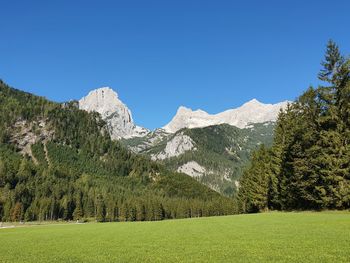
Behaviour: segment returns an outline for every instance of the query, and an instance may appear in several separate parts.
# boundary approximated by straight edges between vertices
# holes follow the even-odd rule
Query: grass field
[[[350,213],[344,212],[333,212],[311,213],[274,213],[180,220],[156,222],[91,224],[34,226],[0,230],[0,262],[134,262],[350,262]]]

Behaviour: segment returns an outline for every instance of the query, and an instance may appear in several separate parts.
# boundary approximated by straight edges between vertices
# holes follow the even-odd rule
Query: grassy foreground
[[[151,262],[321,262],[350,262],[350,213],[344,212],[333,212],[313,213],[273,213],[167,221],[157,222],[93,224],[75,225],[54,225],[5,229],[0,229],[0,262]]]

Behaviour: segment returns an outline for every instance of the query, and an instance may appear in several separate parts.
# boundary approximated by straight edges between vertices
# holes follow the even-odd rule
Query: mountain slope
[[[136,153],[140,153],[160,162],[172,170],[187,174],[218,192],[231,197],[239,188],[239,179],[242,173],[242,169],[249,161],[250,153],[261,144],[269,145],[272,141],[275,122],[279,113],[286,108],[289,102],[283,102],[275,104],[265,104],[254,99],[235,109],[231,109],[215,115],[211,115],[201,110],[194,111],[184,107],[180,107],[177,113],[170,123],[164,127],[140,136],[131,138],[125,137],[120,140],[124,145]]]
[[[226,124],[216,125],[202,128],[186,129],[180,130],[174,134],[168,134],[161,130],[159,130],[151,136],[137,139],[122,140],[122,143],[139,152],[161,162],[174,171],[186,173],[200,182],[221,193],[228,196],[232,196],[237,190],[239,186],[238,182],[241,175],[243,167],[249,162],[250,153],[254,150],[261,144],[271,145],[273,137],[274,122],[267,122],[259,124],[251,124],[246,128],[242,129]],[[138,148],[135,145],[143,146]]]
[[[171,122],[163,128],[150,131],[136,126],[132,119],[130,110],[120,101],[116,92],[109,88],[100,88],[89,93],[89,95],[79,101],[79,107],[90,112],[99,112],[107,124],[107,130],[113,139],[118,139],[127,147],[134,152],[143,154],[154,160],[160,161],[172,170],[187,174],[218,192],[230,196],[236,192],[239,186],[238,181],[242,172],[242,167],[248,163],[250,152],[262,143],[269,144],[273,136],[273,123],[277,118],[279,112],[287,107],[288,101],[275,104],[265,104],[254,99],[235,109],[231,109],[215,115],[211,115],[201,110],[194,111],[181,106]]]
[[[94,218],[99,221],[111,221],[158,220],[166,218],[177,218],[208,215],[216,215],[232,213],[234,208],[232,201],[223,197],[183,174],[170,172],[161,165],[151,161],[147,158],[130,153],[119,142],[110,140],[109,128],[98,113],[79,110],[75,102],[60,104],[11,88],[0,81],[0,218],[7,221],[71,219]]]

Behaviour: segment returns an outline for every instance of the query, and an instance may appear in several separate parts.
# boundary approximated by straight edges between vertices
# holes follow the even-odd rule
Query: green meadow
[[[302,213],[269,213],[245,215],[151,222],[109,223],[99,223],[31,226],[8,229],[0,229],[0,262],[115,262],[350,262],[350,212],[304,212]]]

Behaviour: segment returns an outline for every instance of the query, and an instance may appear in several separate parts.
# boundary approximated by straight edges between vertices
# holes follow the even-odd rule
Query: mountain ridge
[[[201,109],[194,110],[184,106],[179,107],[175,115],[169,123],[162,127],[158,128],[153,131],[147,129],[143,127],[137,126],[133,120],[131,110],[119,98],[118,93],[109,87],[102,87],[91,91],[84,97],[79,100],[79,108],[89,112],[94,111],[98,112],[107,123],[110,134],[112,139],[129,139],[135,137],[143,137],[160,128],[167,133],[175,133],[184,128],[201,128],[223,124],[228,124],[240,128],[245,128],[252,123],[262,123],[276,120],[279,112],[287,107],[289,101],[285,101],[273,104],[265,103],[260,102],[255,98],[243,104],[239,107],[230,109],[214,114],[210,114]]]
[[[79,101],[79,109],[98,112],[107,124],[107,128],[112,139],[121,141],[132,152],[143,155],[168,167],[174,172],[178,172],[186,174],[212,189],[224,195],[231,196],[238,190],[240,177],[242,173],[242,169],[249,161],[249,153],[261,144],[269,144],[273,136],[274,124],[280,111],[286,108],[289,102],[286,101],[274,104],[265,104],[255,99],[250,100],[239,107],[214,114],[210,114],[200,109],[194,110],[181,105],[172,120],[164,127],[151,131],[138,126],[134,123],[130,110],[119,98],[117,93],[107,86],[93,91]]]
[[[203,110],[199,109],[195,110],[182,106],[179,107],[176,114],[170,122],[162,128],[167,132],[174,133],[183,128],[200,128],[222,124],[228,124],[240,128],[244,128],[251,123],[262,123],[276,120],[279,112],[287,107],[289,101],[285,101],[274,104],[267,104],[259,102],[257,99],[253,99],[236,108],[230,109],[214,114],[210,114]]]

